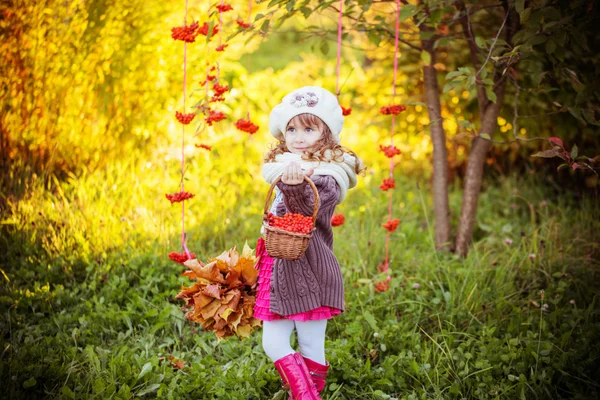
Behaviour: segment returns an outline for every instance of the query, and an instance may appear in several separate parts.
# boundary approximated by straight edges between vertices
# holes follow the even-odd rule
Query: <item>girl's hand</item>
[[[283,183],[290,185],[296,185],[301,184],[304,180],[305,176],[310,177],[314,172],[314,167],[305,173],[297,162],[290,162],[285,168],[282,175],[282,179]]]

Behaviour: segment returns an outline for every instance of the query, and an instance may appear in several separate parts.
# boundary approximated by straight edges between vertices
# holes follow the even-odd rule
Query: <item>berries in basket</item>
[[[190,269],[181,274],[195,281],[191,287],[184,287],[176,297],[186,300],[186,305],[183,309],[187,311],[186,318],[191,321],[202,324],[203,328],[208,331],[213,331],[219,339],[235,335],[241,338],[249,337],[253,329],[261,325],[261,321],[253,317],[258,272],[255,268],[257,258],[253,255],[253,251],[246,242],[241,257],[235,247],[226,251],[206,264],[196,259],[190,259],[183,263]]]
[[[305,216],[301,214],[291,213],[287,213],[282,217],[277,216],[270,212],[268,214],[268,222],[269,226],[292,232],[304,234],[309,234],[313,227],[313,223],[312,216]]]
[[[267,252],[271,257],[289,260],[298,260],[304,253],[308,247],[312,235],[320,203],[318,192],[313,182],[307,177],[304,178],[310,185],[314,195],[314,204],[313,215],[308,217],[299,214],[289,213],[281,217],[279,217],[267,212],[268,205],[274,188],[281,178],[280,175],[272,184],[266,198],[263,217],[264,235],[265,245]]]

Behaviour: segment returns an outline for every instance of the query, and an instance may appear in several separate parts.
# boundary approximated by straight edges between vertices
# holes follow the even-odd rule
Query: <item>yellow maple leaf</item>
[[[230,315],[235,311],[234,309],[227,307],[223,313],[221,314],[221,318],[225,320],[227,320],[229,316]]]
[[[256,258],[253,253],[254,253],[254,250],[249,247],[248,244],[247,240],[246,240],[242,253],[242,258],[244,258],[255,261]]]
[[[243,312],[239,311],[231,314],[231,319],[228,321],[230,326],[234,329],[237,328],[237,327],[241,321],[242,320]]]
[[[254,264],[253,260],[244,258],[240,258],[238,263],[233,269],[240,272],[245,282],[249,285],[253,285],[256,281],[258,274],[258,269],[254,268]]]
[[[248,338],[250,335],[253,329],[252,328],[250,325],[238,325],[236,329],[236,333],[239,337],[244,338]]]

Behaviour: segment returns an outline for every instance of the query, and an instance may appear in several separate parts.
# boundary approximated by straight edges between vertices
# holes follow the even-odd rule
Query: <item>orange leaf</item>
[[[218,268],[215,261],[212,262],[205,265],[198,263],[196,259],[188,260],[183,264],[193,270],[197,277],[207,279],[212,282],[225,283],[225,281]]]
[[[201,310],[200,311],[201,314],[204,319],[214,318],[214,316],[221,305],[221,303],[218,298],[213,300],[213,301],[206,306]]]
[[[258,270],[254,268],[254,260],[245,258],[240,258],[238,263],[233,269],[237,271],[240,271],[243,278],[245,282],[249,285],[253,285],[256,281],[258,274]]]
[[[181,276],[185,276],[191,279],[196,279],[196,277],[195,273],[191,270],[185,270],[181,275]]]
[[[211,302],[213,301],[213,297],[208,296],[204,294],[201,291],[193,296],[195,309],[199,310],[203,308]]]
[[[202,291],[202,293],[208,296],[219,299],[221,298],[219,284],[210,284],[205,287]]]
[[[177,294],[176,298],[183,298],[192,296],[194,293],[199,292],[202,288],[203,285],[200,283],[196,283],[190,287],[186,288],[182,288],[182,290]]]
[[[232,310],[237,310],[239,302],[241,298],[241,292],[237,289],[233,289],[224,297],[226,298],[228,307],[234,309]]]
[[[229,321],[228,321],[230,326],[235,330],[241,321],[243,314],[244,313],[240,311],[238,312],[231,313],[230,317],[231,317]]]
[[[239,278],[241,274],[240,272],[235,270],[232,270],[227,274],[226,279],[226,284],[229,288],[233,288],[242,285],[242,282],[237,278]]]
[[[212,329],[221,330],[227,325],[227,321],[224,319],[219,319],[219,321],[215,322],[215,324]]]

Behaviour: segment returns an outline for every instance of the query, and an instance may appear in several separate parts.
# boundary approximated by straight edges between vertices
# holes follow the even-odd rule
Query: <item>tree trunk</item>
[[[448,160],[446,144],[446,137],[443,125],[443,120],[441,115],[440,94],[437,77],[437,73],[434,67],[435,59],[434,40],[423,40],[422,43],[423,50],[429,53],[431,60],[430,64],[423,67],[425,93],[428,110],[428,115],[431,122],[430,126],[433,149],[433,198],[435,222],[435,246],[437,250],[450,248],[450,215],[448,193]],[[432,28],[422,25],[420,31],[432,31]]]
[[[485,160],[488,152],[492,145],[491,141],[477,137],[473,140],[471,150],[469,155],[465,179],[462,206],[457,233],[455,245],[455,252],[459,254],[463,257],[466,257],[472,237],[475,222]],[[481,133],[487,133],[491,138],[497,126],[497,120],[503,101],[505,85],[505,79],[501,77],[498,81],[498,86],[496,91],[497,99],[496,103],[489,103],[482,117],[481,129]]]

